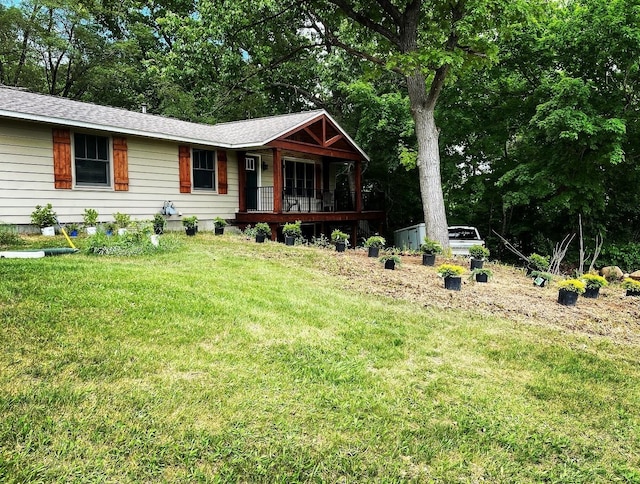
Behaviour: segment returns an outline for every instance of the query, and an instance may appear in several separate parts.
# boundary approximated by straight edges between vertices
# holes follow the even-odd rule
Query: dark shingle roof
[[[62,126],[78,127],[160,139],[236,149],[263,146],[284,134],[323,115],[330,117],[324,110],[319,110],[212,125],[193,123],[165,117],[75,101],[65,98],[31,93],[23,90],[5,87],[0,87],[0,117],[35,121]],[[363,151],[343,132],[358,150],[366,157]]]

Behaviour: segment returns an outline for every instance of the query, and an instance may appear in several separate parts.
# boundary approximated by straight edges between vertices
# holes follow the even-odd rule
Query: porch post
[[[282,203],[283,183],[282,160],[282,156],[281,149],[277,148],[273,148],[273,205],[274,213],[278,214],[282,213]]]
[[[236,152],[238,165],[239,189],[239,212],[247,212],[246,193],[246,177],[245,152],[243,151]]]
[[[356,204],[355,208],[357,212],[362,212],[362,161],[358,159],[355,163],[355,179],[356,201],[355,199]]]

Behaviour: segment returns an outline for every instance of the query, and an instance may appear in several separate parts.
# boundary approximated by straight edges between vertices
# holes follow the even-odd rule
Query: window
[[[76,185],[110,185],[109,139],[106,137],[76,133],[74,136],[74,151],[75,165]]]
[[[313,192],[315,187],[315,165],[312,163],[297,161],[285,160],[285,190],[287,194],[302,196],[313,196]]]
[[[193,169],[193,185],[195,189],[200,189],[215,190],[216,183],[215,162],[215,151],[198,149],[193,149],[192,153]]]

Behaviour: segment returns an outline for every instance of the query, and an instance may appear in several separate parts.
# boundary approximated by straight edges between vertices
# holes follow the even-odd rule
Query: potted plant
[[[48,203],[46,206],[37,205],[31,215],[31,219],[32,223],[41,229],[42,235],[49,236],[55,236],[55,231],[54,226],[57,222],[57,215],[55,211],[53,211],[52,204]]]
[[[195,236],[197,230],[198,220],[197,216],[186,216],[182,218],[182,223],[185,229],[186,236]]]
[[[297,221],[293,223],[288,223],[284,225],[282,231],[285,238],[285,243],[287,246],[291,246],[295,245],[295,239],[302,237],[301,221]]]
[[[397,255],[393,253],[388,254],[384,255],[383,256],[379,258],[380,262],[384,263],[384,267],[385,269],[394,270],[396,265],[400,265],[401,261],[401,258]]]
[[[538,287],[544,287],[553,280],[553,275],[547,272],[541,271],[534,271],[529,274],[533,279],[533,284]]]
[[[260,222],[255,225],[255,234],[256,232],[255,241],[258,243],[263,243],[267,236],[271,235],[271,229],[268,224],[264,222]]]
[[[95,235],[97,231],[98,212],[94,209],[86,208],[83,215],[83,222],[87,235]]]
[[[589,298],[598,298],[600,288],[609,285],[605,278],[599,275],[590,273],[582,275],[582,280],[585,284],[585,291],[582,297]]]
[[[477,282],[482,283],[487,283],[490,278],[493,277],[493,273],[490,269],[484,268],[476,268],[471,271],[471,279]]]
[[[334,229],[331,234],[331,240],[334,242],[337,252],[344,252],[347,246],[349,236],[345,233],[338,229]]]
[[[437,267],[437,271],[438,275],[444,279],[445,288],[447,289],[461,291],[461,276],[465,271],[464,267],[458,265],[450,264],[443,264]]]
[[[635,280],[629,277],[628,277],[623,280],[622,284],[622,288],[626,290],[626,296],[640,297],[640,281]]]
[[[131,219],[130,215],[123,213],[117,212],[113,214],[115,223],[118,228],[118,235],[125,235],[127,228],[131,223]]]
[[[574,306],[576,303],[579,295],[585,293],[585,285],[580,279],[566,279],[558,283],[559,290],[558,303],[567,306]]]
[[[217,235],[223,235],[224,233],[224,227],[228,225],[227,224],[226,220],[220,217],[216,217],[214,220],[214,234]]]
[[[532,253],[528,258],[527,269],[527,275],[531,275],[534,271],[541,272],[546,272],[549,267],[549,257],[542,256],[536,253]]]
[[[483,266],[484,259],[490,255],[490,251],[485,247],[481,245],[477,244],[469,247],[469,253],[471,256],[471,262],[470,266],[471,270],[477,269],[481,269]]]
[[[116,231],[117,227],[115,223],[116,222],[107,222],[105,225],[105,234],[109,236],[113,235]]]
[[[77,237],[79,228],[79,224],[77,223],[68,223],[70,224],[66,224],[65,228],[68,232],[69,237]]]
[[[152,222],[154,231],[154,233],[157,235],[163,234],[167,223],[165,217],[159,212],[154,215]]]
[[[370,237],[365,241],[364,245],[368,250],[368,257],[378,257],[380,249],[383,248],[387,241],[381,235],[375,235]]]
[[[422,245],[421,243],[420,249],[422,256],[422,264],[426,266],[434,266],[435,262],[436,254],[442,253],[442,245],[438,242],[428,238],[429,237],[425,237]]]

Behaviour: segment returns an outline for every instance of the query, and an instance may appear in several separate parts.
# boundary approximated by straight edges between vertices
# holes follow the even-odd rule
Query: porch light
[[[262,170],[264,171],[268,169],[268,165],[267,163],[263,161],[261,167],[262,165]]]

